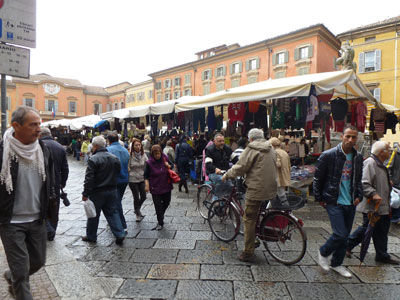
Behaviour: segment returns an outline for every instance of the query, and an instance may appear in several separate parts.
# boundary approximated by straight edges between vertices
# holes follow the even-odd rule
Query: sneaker
[[[163,229],[163,226],[159,224],[156,224],[158,225],[151,230],[155,230],[159,231]]]
[[[255,255],[253,254],[248,254],[243,252],[236,258],[239,260],[245,262],[254,262],[255,260]]]
[[[329,271],[329,258],[327,257],[322,256],[319,250],[318,252],[318,263],[323,270],[327,272]]]
[[[352,276],[352,275],[345,267],[341,266],[336,266],[338,267],[329,267],[333,270],[342,276],[346,278],[351,278]]]
[[[83,236],[81,237],[82,241],[92,243],[96,243],[96,240],[92,240],[87,237],[87,236]]]

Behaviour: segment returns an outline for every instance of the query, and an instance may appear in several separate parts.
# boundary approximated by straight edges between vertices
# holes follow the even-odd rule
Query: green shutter
[[[309,58],[313,57],[313,45],[310,45],[308,51],[308,56]]]
[[[212,69],[209,69],[209,75],[210,75],[209,79],[211,80],[213,75],[212,72],[213,74]]]
[[[381,69],[381,51],[382,50],[378,49],[376,50],[375,51],[375,71],[380,71]]]
[[[233,72],[233,64],[234,63],[230,64],[230,74],[234,73]]]
[[[284,60],[286,64],[288,61],[289,52],[287,51],[285,51],[284,56]]]
[[[249,62],[251,61],[247,60],[246,59],[245,65],[246,71],[249,71]]]
[[[299,60],[299,48],[295,48],[294,55],[294,57],[295,61]]]
[[[256,68],[259,69],[260,67],[260,58],[257,57],[256,62]]]
[[[242,71],[242,62],[239,62],[239,73],[243,72]]]
[[[272,57],[272,65],[275,66],[276,64],[276,57],[277,59],[276,54],[273,54]]]
[[[336,71],[338,68],[336,62],[337,58],[335,57],[333,57],[333,67]]]
[[[223,76],[227,75],[226,74],[226,65],[223,65]]]
[[[48,108],[48,101],[49,100],[45,99],[45,111],[49,111]]]
[[[32,98],[32,107],[35,108],[36,108],[35,103],[35,98]]]
[[[379,88],[375,88],[374,91],[374,97],[379,103],[381,99],[380,95],[381,97],[381,89]]]
[[[56,100],[54,101],[55,105],[54,103],[55,107],[55,112],[58,112],[58,100]]]
[[[359,69],[358,67],[359,73],[364,73],[365,69],[364,60],[364,52],[360,52],[362,53],[359,53]]]

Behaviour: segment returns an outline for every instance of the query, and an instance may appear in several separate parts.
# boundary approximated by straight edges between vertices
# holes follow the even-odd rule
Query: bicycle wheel
[[[213,202],[208,212],[208,222],[212,232],[218,239],[225,242],[229,242],[235,239],[235,237],[239,234],[240,222],[240,218],[239,213],[226,199],[221,199]]]
[[[197,209],[202,217],[205,219],[209,218],[208,217],[208,211],[212,203],[212,186],[208,184],[204,184],[198,189],[197,198]]]
[[[307,243],[306,240],[306,235],[299,223],[292,217],[286,213],[282,212],[272,212],[267,214],[262,220],[260,224],[260,233],[259,237],[263,242],[266,249],[273,258],[282,264],[289,265],[299,262],[305,255]]]

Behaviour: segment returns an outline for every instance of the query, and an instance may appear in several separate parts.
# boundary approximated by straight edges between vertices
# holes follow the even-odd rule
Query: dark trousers
[[[326,257],[332,254],[331,265],[333,267],[340,266],[343,262],[345,255],[349,234],[350,234],[355,214],[355,206],[351,205],[327,205],[326,208],[330,220],[333,233],[323,246],[320,247],[320,252],[322,256]]]
[[[123,211],[122,202],[122,201],[128,182],[123,182],[125,183],[119,183],[117,184],[118,196],[117,206],[117,210],[119,214],[123,228],[127,230],[127,226]]]
[[[134,183],[130,182],[129,185],[130,188],[132,192],[134,200],[134,209],[135,213],[139,213],[142,206],[142,205],[146,199],[145,182],[143,181],[144,182]]]
[[[59,186],[58,189],[56,186],[55,191],[56,196],[56,200],[54,203],[50,203],[49,205],[49,209],[48,218],[46,222],[46,225],[48,237],[53,237],[55,236],[58,225],[59,218],[60,198],[60,190]]]
[[[45,222],[40,220],[28,223],[8,224],[0,225],[0,234],[6,255],[8,264],[11,272],[12,283],[16,299],[21,299],[28,300],[33,299],[30,291],[29,276],[36,272],[45,264],[46,256],[46,229]]]
[[[171,201],[171,190],[170,192],[163,194],[158,195],[152,194],[153,202],[155,207],[158,223],[159,225],[163,226],[164,224],[164,215]]]
[[[88,218],[87,223],[86,233],[89,240],[93,241],[97,241],[97,232],[99,221],[101,211],[102,211],[109,225],[112,232],[116,238],[120,238],[125,237],[125,233],[123,229],[121,221],[117,208],[118,197],[116,188],[111,190],[100,191],[90,196],[90,200],[94,203],[96,210],[96,217],[92,218]]]
[[[373,232],[372,237],[375,249],[376,254],[375,255],[375,260],[382,260],[390,258],[390,256],[387,252],[388,238],[388,234],[390,226],[390,220],[389,215],[382,215],[379,221],[376,222]],[[359,244],[361,243],[364,235],[369,223],[368,216],[366,213],[363,213],[363,224],[360,226],[349,236],[347,249],[351,250]]]

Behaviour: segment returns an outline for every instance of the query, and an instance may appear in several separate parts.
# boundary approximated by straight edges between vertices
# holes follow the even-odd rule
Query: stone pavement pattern
[[[359,248],[355,249],[355,256],[351,259],[346,258],[344,263],[354,275],[352,279],[345,279],[334,273],[323,274],[317,264],[317,252],[321,244],[328,238],[331,231],[328,218],[324,210],[311,201],[295,214],[303,219],[308,238],[307,254],[297,265],[288,267],[280,264],[272,259],[262,246],[256,251],[257,259],[256,263],[242,263],[235,258],[243,248],[243,237],[239,236],[236,241],[229,243],[219,242],[212,236],[208,224],[201,218],[196,210],[195,200],[196,187],[190,186],[190,194],[180,193],[174,189],[170,208],[166,212],[164,231],[150,231],[157,223],[150,193],[142,211],[146,216],[141,223],[135,223],[132,195],[128,187],[123,201],[123,205],[129,232],[122,247],[117,246],[104,218],[100,221],[97,244],[88,244],[81,241],[80,236],[85,235],[86,218],[81,202],[81,194],[85,169],[83,163],[70,159],[70,177],[66,189],[72,206],[61,208],[59,228],[54,242],[49,243],[46,267],[31,279],[33,290],[36,284],[38,290],[43,296],[38,294],[35,299],[216,299],[342,299],[400,299],[400,267],[382,265],[374,261],[374,250],[372,244],[363,267],[359,268],[358,254]],[[397,259],[400,255],[400,228],[392,226],[389,239],[389,250]],[[0,280],[0,298],[6,295],[5,283]],[[0,249],[0,268],[5,267],[4,252]],[[360,224],[361,218],[357,213],[356,223]]]

